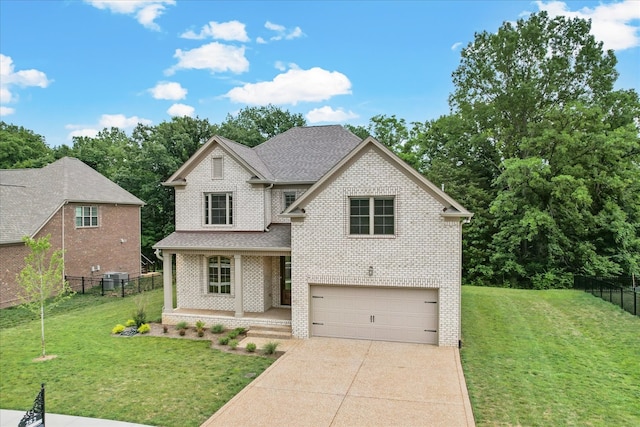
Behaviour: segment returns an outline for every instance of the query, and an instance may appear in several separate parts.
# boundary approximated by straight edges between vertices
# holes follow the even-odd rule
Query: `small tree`
[[[55,250],[49,258],[48,254],[51,248],[50,235],[37,239],[26,236],[22,238],[26,246],[31,250],[25,259],[25,266],[18,276],[18,282],[22,289],[19,296],[25,308],[40,316],[41,324],[41,337],[42,357],[46,357],[45,344],[44,321],[45,307],[52,308],[64,300],[71,297],[73,293],[68,283],[63,277],[64,263],[63,250]]]

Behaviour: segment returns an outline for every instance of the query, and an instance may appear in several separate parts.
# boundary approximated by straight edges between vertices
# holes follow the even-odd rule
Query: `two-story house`
[[[460,338],[461,256],[462,224],[473,215],[373,138],[362,140],[340,125],[293,128],[253,148],[214,135],[163,184],[175,188],[176,212],[176,231],[155,245],[164,266],[164,295],[163,324],[203,320],[209,325],[221,323],[228,327],[264,325],[291,325],[293,337],[323,336],[427,343],[457,347]],[[173,306],[172,267],[175,256],[177,305]]]
[[[64,274],[70,276],[99,278],[104,273],[112,271],[126,272],[132,276],[140,275],[141,213],[142,201],[79,160],[71,157],[64,157],[42,168],[0,170],[0,309],[21,303],[19,296],[21,290],[15,277],[25,266],[24,260],[29,252],[22,239],[25,235],[36,239],[49,235],[52,249],[62,249],[64,253]]]

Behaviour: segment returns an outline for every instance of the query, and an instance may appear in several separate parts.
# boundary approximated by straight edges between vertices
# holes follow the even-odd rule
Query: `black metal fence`
[[[133,277],[126,279],[107,279],[100,277],[87,277],[65,276],[70,286],[75,292],[84,294],[87,293],[99,293],[103,296],[119,296],[123,297],[163,287],[161,274],[155,273],[150,273],[141,276]]]
[[[626,311],[634,315],[640,316],[640,287],[636,281],[631,277],[615,277],[611,278],[578,276],[574,276],[574,288],[583,290],[612,303],[617,305]]]

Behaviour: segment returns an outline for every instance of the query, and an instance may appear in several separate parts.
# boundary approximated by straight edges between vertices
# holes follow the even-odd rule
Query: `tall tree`
[[[428,124],[422,143],[421,160],[433,168],[428,174],[451,178],[457,187],[466,179],[469,190],[474,196],[466,207],[476,212],[474,220],[479,226],[472,235],[478,245],[472,253],[466,245],[467,266],[473,267],[472,282],[543,288],[569,286],[574,273],[607,275],[639,272],[640,258],[640,158],[638,121],[640,103],[635,91],[613,91],[617,75],[615,53],[603,49],[590,33],[590,22],[578,19],[552,18],[542,12],[513,24],[504,23],[497,33],[480,32],[463,51],[460,66],[453,72],[454,92],[450,95],[451,115]]]
[[[23,240],[30,251],[25,260],[25,266],[18,275],[18,282],[21,288],[19,296],[23,302],[22,306],[40,317],[41,325],[41,358],[46,358],[45,337],[45,308],[52,308],[64,300],[70,297],[73,293],[63,274],[64,262],[62,249],[49,254],[51,248],[50,235],[36,239],[25,236]]]
[[[48,147],[43,136],[36,134],[32,131],[22,127],[0,121],[0,169],[29,168],[36,168],[41,167],[49,163],[53,160],[53,151]]]
[[[220,135],[240,143],[253,147],[291,128],[295,127],[306,126],[306,122],[302,114],[294,114],[273,105],[266,105],[268,106],[249,107],[242,109],[235,117],[228,114],[225,121],[220,125],[219,132]]]

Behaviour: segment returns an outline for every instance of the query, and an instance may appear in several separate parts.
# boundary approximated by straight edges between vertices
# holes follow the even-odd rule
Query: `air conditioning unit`
[[[129,277],[129,274],[125,272],[109,272],[104,274],[103,279],[104,290],[114,290],[115,286],[120,284],[122,280],[128,281]]]

